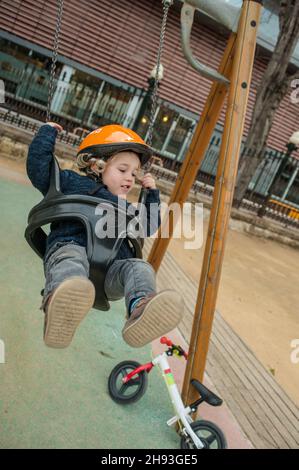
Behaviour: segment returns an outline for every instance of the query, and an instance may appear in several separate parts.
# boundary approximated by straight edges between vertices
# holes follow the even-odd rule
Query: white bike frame
[[[189,435],[192,439],[197,449],[202,449],[204,446],[202,442],[192,429],[190,425],[193,421],[190,415],[192,411],[190,407],[191,406],[185,407],[182,400],[171,370],[168,361],[166,352],[165,352],[155,357],[152,361],[153,366],[158,365],[160,369],[165,380],[166,385],[176,414],[174,417],[167,421],[167,425],[170,426],[174,425],[176,422],[180,420],[184,426],[183,432],[186,436]]]

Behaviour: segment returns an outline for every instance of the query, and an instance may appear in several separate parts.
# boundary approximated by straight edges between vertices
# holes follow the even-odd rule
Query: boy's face
[[[139,158],[137,154],[131,151],[123,151],[113,156],[110,161],[108,161],[106,166],[102,174],[102,178],[103,182],[108,188],[111,193],[117,196],[121,197],[125,199],[132,188],[134,186],[136,174],[140,168],[140,162]]]

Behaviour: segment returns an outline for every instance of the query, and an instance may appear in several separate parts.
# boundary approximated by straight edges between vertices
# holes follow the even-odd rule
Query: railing
[[[291,227],[299,229],[299,210],[295,207],[288,203],[282,203],[273,199],[266,209],[266,216],[281,223],[286,227]],[[200,193],[211,197],[213,196],[214,188],[212,178],[207,177],[206,181],[200,180],[195,181],[191,189],[195,194]],[[157,180],[169,182],[175,184],[177,180],[177,172],[165,168],[161,168],[155,165],[152,167],[152,173],[156,176]],[[254,213],[257,213],[262,204],[264,198],[252,197],[251,200],[246,198],[243,199],[240,207]],[[201,177],[200,171],[197,178]]]
[[[41,127],[42,123],[38,121],[33,120],[23,116],[20,116],[14,113],[9,113],[0,109],[0,119],[1,121],[32,132],[33,133],[37,132],[37,130]],[[62,132],[57,135],[57,141],[59,141],[73,146],[77,146],[80,142],[81,138],[74,134],[67,132]]]

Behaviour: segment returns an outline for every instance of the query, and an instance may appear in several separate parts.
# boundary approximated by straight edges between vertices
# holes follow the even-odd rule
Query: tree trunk
[[[276,46],[266,70],[257,93],[255,107],[252,118],[251,125],[246,142],[246,147],[249,151],[245,153],[240,164],[238,178],[234,198],[234,206],[239,206],[244,196],[250,182],[263,157],[266,148],[267,140],[272,125],[276,110],[279,106],[281,101],[288,91],[290,83],[298,74],[291,76],[287,74],[287,69],[292,55],[299,39],[299,1],[291,0],[281,1],[279,18],[280,22],[280,32]]]

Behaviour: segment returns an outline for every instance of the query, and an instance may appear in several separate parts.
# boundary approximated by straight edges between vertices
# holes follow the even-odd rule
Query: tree
[[[263,157],[266,147],[267,139],[274,119],[275,113],[284,97],[288,91],[292,81],[299,78],[299,70],[292,74],[288,71],[290,59],[293,53],[299,39],[299,0],[281,0],[279,8],[279,36],[274,51],[268,64],[257,92],[254,111],[252,117],[251,123],[245,146],[250,150],[250,156],[245,153],[240,163],[236,189],[234,196],[234,206],[239,206],[253,176]]]

